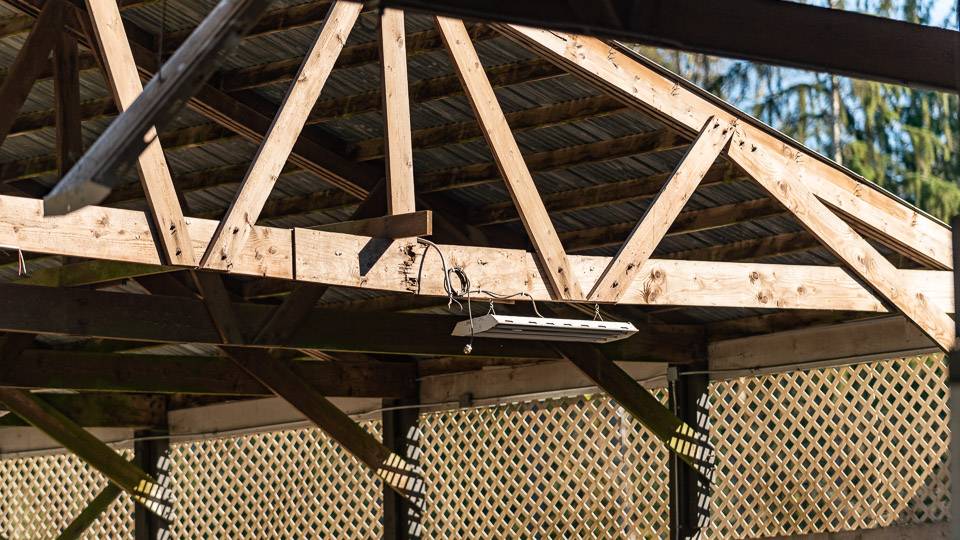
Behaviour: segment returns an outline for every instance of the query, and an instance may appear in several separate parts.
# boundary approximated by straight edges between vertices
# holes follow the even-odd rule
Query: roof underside
[[[517,143],[529,159],[534,179],[542,195],[630,181],[670,172],[683,156],[689,141],[650,153],[641,135],[667,131],[659,122],[616,103],[598,89],[538,58],[534,53],[487,28],[478,26],[476,47],[485,68],[501,67],[495,80],[497,98],[507,115],[580,100],[587,115],[552,118],[545,126],[514,115]],[[485,141],[474,133],[465,141],[451,136],[418,148],[415,133],[414,163],[419,189],[433,189],[465,209],[468,222],[478,224],[503,246],[515,246],[514,237],[526,242],[526,234],[515,213],[505,222],[491,219],[492,211],[510,205],[510,198]],[[207,125],[208,131],[192,130],[201,140],[164,146],[171,171],[183,187],[188,205],[185,215],[212,218],[223,216],[258,146],[221,128],[187,107],[160,129],[167,134]],[[654,257],[773,262],[803,265],[837,265],[835,256],[811,242],[798,222],[782,212],[772,211],[757,218],[733,224],[667,236],[654,253]],[[374,46],[367,61],[332,72],[316,108],[314,128],[343,141],[347,155],[358,156],[376,171],[383,171],[383,160],[372,141],[382,136],[380,100],[364,94],[380,90],[379,68]],[[211,82],[241,99],[254,94],[278,107],[288,88],[298,61],[285,70],[245,69],[302,57],[314,40],[318,23],[245,39],[226,55]],[[550,216],[569,253],[612,256],[657,192],[645,190],[612,196],[596,204],[559,196]],[[471,121],[475,118],[439,40],[426,52],[408,57],[414,132]],[[0,148],[0,177],[8,193],[40,193],[56,184],[55,131],[51,120],[45,127],[15,128]],[[291,168],[277,182],[259,224],[283,227],[303,227],[347,220],[357,203],[323,205],[320,198],[308,203],[306,195],[340,190],[310,173]],[[216,2],[207,0],[185,2],[172,0],[124,9],[124,18],[157,35],[163,19],[166,34],[196,26]],[[766,193],[750,180],[734,180],[701,185],[683,211],[691,211],[766,199]],[[653,307],[625,309],[618,314],[627,319],[640,308],[668,322],[704,324],[774,312],[766,309]],[[116,189],[107,206],[146,210],[135,169],[123,173],[128,186]],[[101,72],[89,68],[81,73],[81,99],[91,105],[110,98]],[[54,108],[53,82],[48,78],[35,84],[21,115]],[[364,12],[347,41],[347,48],[376,42],[377,14]],[[384,295],[375,291],[335,288],[323,296],[322,303],[343,303]],[[9,68],[25,38],[25,32],[0,38],[0,67]],[[84,145],[90,145],[109,123],[114,113],[84,116]],[[424,15],[406,16],[407,34],[434,31],[433,21]],[[239,165],[231,181],[205,182],[216,171]],[[183,354],[209,354],[205,347],[181,346],[165,348]],[[58,257],[28,261],[28,270],[61,263]],[[0,280],[17,279],[16,264],[0,268]],[[272,9],[294,6],[300,1],[274,2]],[[0,5],[0,17],[14,17],[18,13]],[[120,285],[124,291],[139,292],[135,286]],[[885,256],[894,252],[874,243]]]

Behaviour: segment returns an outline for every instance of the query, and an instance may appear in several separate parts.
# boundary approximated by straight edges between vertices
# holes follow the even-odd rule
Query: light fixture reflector
[[[472,335],[476,337],[494,338],[603,343],[624,339],[638,331],[631,323],[602,321],[510,316],[493,314],[474,318],[472,322]],[[466,320],[458,323],[453,331],[452,336],[471,336],[471,320]]]

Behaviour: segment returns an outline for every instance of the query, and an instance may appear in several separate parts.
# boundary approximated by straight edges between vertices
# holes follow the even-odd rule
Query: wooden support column
[[[7,70],[7,74],[0,86],[0,103],[4,104],[0,110],[0,146],[10,131],[37,78],[44,67],[46,59],[57,43],[71,6],[67,0],[48,0],[45,4],[34,24],[11,67]]]
[[[578,368],[600,388],[627,410],[643,425],[666,444],[670,450],[706,479],[712,481],[714,474],[714,450],[707,436],[679,418],[612,361],[598,353],[594,348],[582,343],[555,343],[558,351]]]
[[[583,300],[584,295],[572,265],[565,252],[526,164],[489,81],[463,22],[459,20],[437,17],[435,21],[445,46],[510,194],[555,294],[556,299]]]
[[[424,498],[424,486],[420,469],[409,463],[366,431],[307,383],[287,364],[279,360],[266,351],[250,348],[224,345],[219,348],[252,376],[300,412],[368,466],[389,486],[407,499],[412,506],[421,508]],[[224,343],[245,343],[245,334],[243,325],[234,312],[220,275],[207,272],[196,272],[196,277],[207,307]],[[297,307],[277,309],[256,339],[263,339],[269,335],[285,341],[300,325],[309,308],[300,300],[288,297],[288,301]]]
[[[699,135],[644,213],[635,228],[605,270],[589,295],[589,299],[600,302],[617,302],[623,297],[637,275],[638,271],[653,253],[707,172],[731,138],[734,130],[730,124],[718,117],[710,117]]]
[[[196,257],[192,247],[188,230],[167,163],[154,126],[150,126],[144,136],[145,140],[150,141],[137,159],[137,163],[142,185],[166,260],[169,264],[189,266],[196,266]],[[87,8],[97,42],[106,70],[104,74],[109,84],[117,107],[121,113],[129,108],[143,91],[135,61],[129,45],[117,3],[113,0],[86,0]]]
[[[384,400],[383,405],[385,410],[382,414],[382,432],[384,444],[412,465],[419,468],[419,459],[421,452],[419,444],[422,434],[419,423],[420,412],[417,397],[397,400]],[[394,492],[384,492],[383,497],[383,540],[412,540],[422,538],[422,510],[411,504],[409,499]]]
[[[677,454],[670,454],[670,540],[694,540],[702,537],[702,532],[709,523],[711,482],[686,463],[677,458]],[[685,365],[668,368],[670,411],[687,425],[693,427],[699,435],[708,439],[710,430],[709,415],[709,376],[705,374],[685,374],[684,371],[693,371],[692,366]]]
[[[147,473],[154,477],[163,488],[169,489],[170,479],[170,449],[167,430],[150,429],[135,431],[134,454],[134,463]],[[135,540],[166,540],[170,538],[170,520],[148,511],[141,505],[136,505],[134,518],[135,522]]]
[[[83,534],[107,509],[119,496],[124,491],[111,481],[82,511],[56,538],[56,540],[73,540],[81,538]],[[138,512],[142,505],[137,505]]]
[[[200,266],[207,269],[230,270],[248,238],[269,195],[300,134],[307,119],[361,11],[362,3],[338,0],[331,8],[316,38],[288,92],[235,197],[218,227],[200,262]]]
[[[379,28],[383,122],[387,191],[387,215],[394,215],[411,213],[415,211],[415,204],[412,143],[405,38],[404,15],[402,11],[393,9],[385,9],[382,14]]]

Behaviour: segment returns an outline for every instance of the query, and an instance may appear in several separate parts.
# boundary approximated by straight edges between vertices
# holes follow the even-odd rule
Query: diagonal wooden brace
[[[115,484],[111,482],[107,485],[57,537],[56,540],[72,540],[80,538],[83,534],[113,502],[123,491]]]
[[[612,361],[598,353],[594,348],[578,343],[555,344],[559,352],[579,369],[656,436],[667,444],[668,448],[702,475],[712,482],[715,474],[715,451],[708,439],[708,434],[699,432],[693,427],[685,423]]]

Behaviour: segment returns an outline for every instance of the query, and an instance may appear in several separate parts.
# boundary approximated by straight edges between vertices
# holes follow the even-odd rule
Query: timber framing
[[[679,456],[709,478],[714,452],[705,438],[659,403],[645,388],[663,384],[671,365],[705,366],[715,379],[950,349],[955,343],[953,253],[949,228],[619,45],[588,37],[497,23],[488,25],[395,10],[375,11],[349,0],[323,0],[276,9],[254,20],[260,1],[224,0],[234,11],[213,11],[205,23],[156,36],[132,21],[151,14],[140,1],[8,0],[26,15],[0,20],[0,35],[29,32],[15,62],[1,70],[0,95],[12,105],[0,117],[7,158],[0,166],[0,244],[6,276],[24,253],[29,274],[0,284],[0,329],[11,349],[0,364],[0,399],[16,414],[0,417],[0,437],[31,423],[102,470],[115,483],[66,532],[79,531],[117,491],[152,481],[83,428],[177,428],[171,409],[204,405],[250,411],[273,395],[333,438],[420,511],[425,487],[415,460],[407,460],[356,425],[356,413],[375,418],[385,399],[414,404],[424,411],[497,404],[518,397],[606,391]],[[639,330],[629,338],[604,345],[479,338],[471,343],[450,333],[476,302],[512,313],[631,321]],[[243,52],[222,69],[190,56],[205,34],[208,54],[240,39]],[[55,210],[65,188],[92,182],[114,190]],[[187,58],[196,76],[177,79],[169,67]],[[129,182],[120,165],[138,163],[141,182]],[[69,395],[33,393],[47,388],[71,391]],[[190,111],[164,114],[177,101]],[[261,44],[276,54],[259,58]]]

